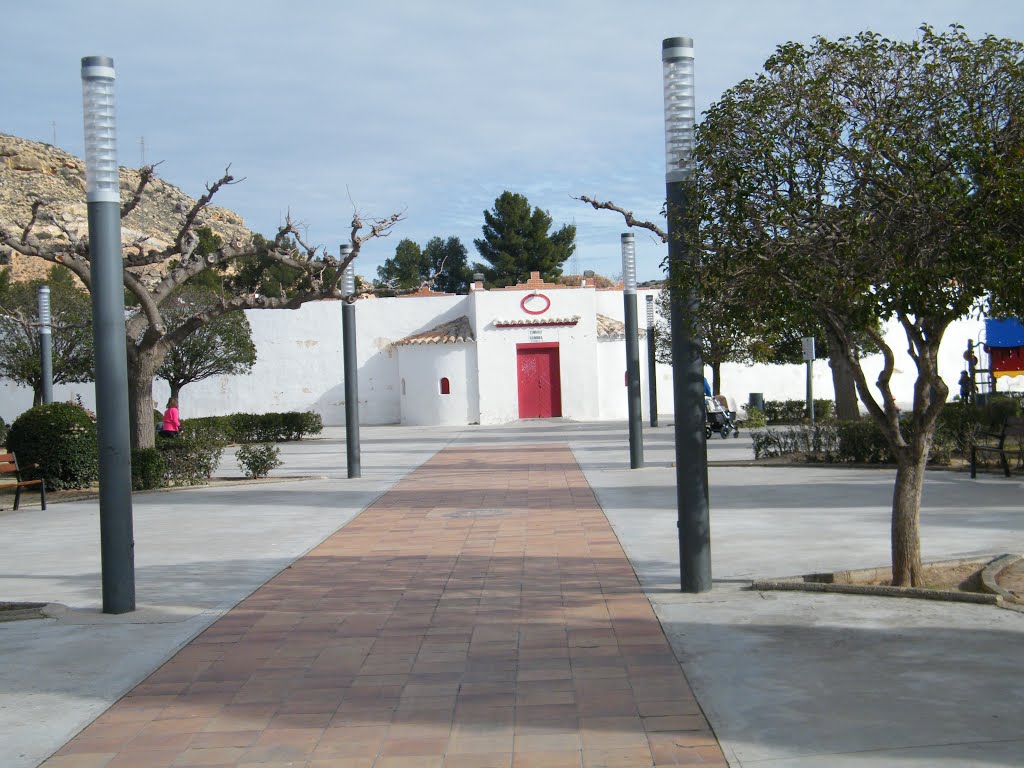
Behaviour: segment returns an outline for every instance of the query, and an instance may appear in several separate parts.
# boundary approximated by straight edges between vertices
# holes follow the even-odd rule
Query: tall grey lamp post
[[[120,216],[120,185],[116,153],[115,74],[113,59],[101,55],[81,59],[84,114],[86,182],[90,252],[90,288],[92,297],[99,462],[99,488],[103,613],[117,614],[133,611],[135,607],[134,544],[133,535],[131,461]]]
[[[649,409],[650,427],[658,427],[658,422],[657,384],[656,375],[656,331],[654,315],[654,295],[647,294],[646,300],[647,338],[648,368]]]
[[[361,478],[361,467],[358,400],[358,371],[356,341],[356,324],[355,309],[356,291],[354,263],[350,262],[344,270],[341,284],[343,297],[342,310],[343,371],[344,379],[346,433],[347,478]],[[352,248],[346,244],[340,247],[340,257],[342,262],[349,258]]]
[[[693,287],[682,285],[681,267],[692,258],[682,236],[687,203],[684,183],[692,173],[695,122],[694,58],[692,38],[676,37],[663,40],[662,49],[666,143],[666,178],[674,404],[676,470],[681,591],[697,593],[710,590],[712,586],[703,374],[702,340],[695,322],[699,299]]]
[[[621,241],[626,354],[630,459],[630,467],[634,469],[643,467],[642,409],[641,400],[636,284],[636,263],[634,235],[630,233],[622,233]]]
[[[40,360],[41,364],[42,403],[48,404],[53,402],[52,338],[51,319],[50,288],[44,285],[39,287],[37,295]]]

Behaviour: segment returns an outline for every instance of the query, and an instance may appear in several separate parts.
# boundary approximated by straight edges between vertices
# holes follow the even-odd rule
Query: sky
[[[697,4],[688,0],[525,0],[504,4],[473,0],[351,2],[347,0],[222,0],[158,2],[111,0],[7,0],[0,16],[5,30],[0,90],[0,131],[83,155],[80,58],[107,55],[115,61],[119,159],[123,167],[159,162],[159,176],[196,198],[229,167],[242,182],[221,191],[213,201],[239,213],[251,229],[271,237],[288,213],[303,226],[306,241],[336,250],[345,241],[354,209],[367,218],[405,213],[391,237],[364,244],[356,272],[370,278],[404,237],[423,245],[432,237],[459,236],[474,261],[485,211],[505,189],[522,194],[553,217],[553,230],[569,222],[577,226],[577,248],[564,270],[575,274],[589,269],[613,278],[621,273],[620,233],[627,230],[617,214],[596,211],[572,198],[582,194],[613,200],[643,218],[657,221],[664,196],[664,143],[661,41],[684,35],[694,39],[698,117],[730,87],[757,72],[779,44],[874,31],[892,38],[912,39],[923,22],[939,29],[957,21],[971,34],[1024,39],[1024,3],[1019,0],[771,0],[722,0]],[[638,279],[661,279],[664,247],[649,236],[637,233]]]

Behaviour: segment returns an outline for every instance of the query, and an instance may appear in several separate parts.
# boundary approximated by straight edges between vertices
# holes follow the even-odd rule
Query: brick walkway
[[[581,471],[566,446],[446,449],[404,480],[350,523],[219,620],[44,763],[45,768],[152,768],[196,766],[302,766],[306,768],[499,767],[612,766],[727,765],[655,616]]]

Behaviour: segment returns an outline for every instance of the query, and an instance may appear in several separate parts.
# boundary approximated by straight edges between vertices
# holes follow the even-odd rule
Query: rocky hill
[[[0,223],[17,232],[29,221],[32,202],[40,199],[80,237],[87,233],[87,207],[85,193],[85,161],[48,144],[35,142],[0,133]],[[196,201],[174,186],[155,178],[147,187],[142,201],[122,222],[122,241],[126,243],[149,237],[147,245],[159,250],[173,242],[184,215]],[[236,238],[248,239],[251,235],[240,216],[225,208],[210,206],[199,219],[227,241]],[[7,257],[13,280],[26,280],[45,276],[51,265],[43,260],[12,253]],[[137,187],[139,178],[138,170],[121,167],[120,172],[122,198],[127,199]],[[64,239],[64,234],[53,225],[37,228],[50,237]],[[159,276],[160,264],[140,270],[143,277],[152,280]]]

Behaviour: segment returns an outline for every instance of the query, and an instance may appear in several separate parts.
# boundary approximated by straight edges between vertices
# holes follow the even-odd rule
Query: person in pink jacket
[[[177,400],[172,397],[168,400],[165,413],[164,413],[162,426],[160,430],[160,435],[166,437],[178,437],[180,428],[180,420]]]

